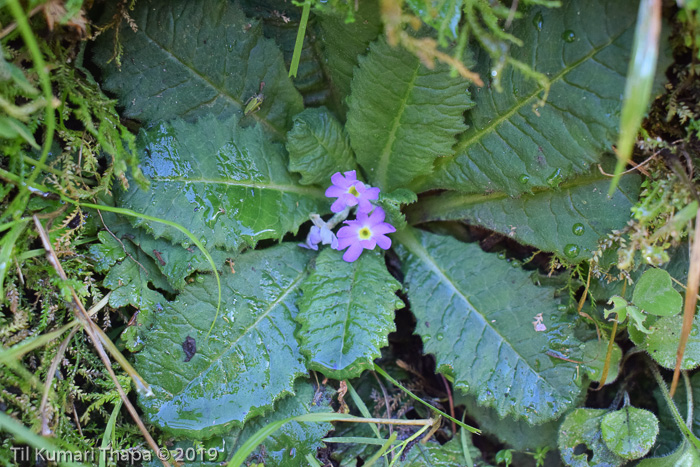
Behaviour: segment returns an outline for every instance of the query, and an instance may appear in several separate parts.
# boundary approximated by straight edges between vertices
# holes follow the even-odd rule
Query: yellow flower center
[[[368,227],[364,227],[358,231],[360,240],[366,240],[371,238],[371,232],[369,228]]]
[[[354,196],[358,197],[359,196],[359,192],[356,189],[354,185],[353,185],[348,189],[348,193],[353,195]]]

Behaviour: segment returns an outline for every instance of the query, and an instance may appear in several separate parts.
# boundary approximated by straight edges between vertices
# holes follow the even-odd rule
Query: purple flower
[[[346,226],[342,227],[338,233],[338,250],[342,250],[348,248],[342,258],[347,262],[354,262],[360,255],[364,249],[373,250],[376,245],[385,250],[391,247],[391,240],[385,234],[397,231],[393,226],[388,223],[384,222],[385,216],[384,210],[380,207],[376,207],[370,215],[358,211],[357,220],[345,221]]]
[[[335,213],[341,212],[347,207],[358,206],[357,213],[368,213],[372,211],[373,207],[371,200],[377,200],[380,190],[366,185],[362,182],[356,179],[356,171],[352,170],[344,173],[336,172],[331,178],[332,184],[325,192],[325,197],[334,197],[338,199],[331,205],[331,211]]]
[[[330,244],[332,249],[337,249],[338,241],[336,235],[332,232],[327,224],[322,220],[318,214],[312,214],[311,219],[314,224],[310,230],[305,243],[298,244],[301,247],[314,250],[318,250],[318,244],[320,243],[326,245]]]

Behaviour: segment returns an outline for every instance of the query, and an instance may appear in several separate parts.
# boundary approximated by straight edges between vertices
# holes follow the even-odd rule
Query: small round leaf
[[[682,304],[682,296],[673,288],[671,277],[667,271],[660,269],[653,268],[646,271],[637,282],[634,289],[632,301],[637,306],[647,313],[659,316],[670,316],[678,314],[681,310]]]
[[[606,414],[601,421],[601,428],[603,439],[609,449],[619,456],[631,460],[641,458],[647,454],[653,445],[659,432],[659,424],[655,415],[647,410],[627,406],[619,410]]]
[[[671,369],[675,367],[678,344],[681,332],[683,318],[680,314],[676,316],[668,316],[660,318],[650,327],[652,333],[644,336],[644,340],[641,347],[648,352],[657,363],[666,368]],[[682,370],[689,370],[700,366],[700,319],[696,316],[689,336],[681,366]]]
[[[600,382],[603,372],[607,356],[608,341],[604,340],[593,340],[585,343],[583,353],[584,351],[585,370],[589,377],[593,381]],[[622,349],[614,342],[610,357],[610,361],[605,383],[609,384],[615,381],[619,372],[619,367],[622,356]]]
[[[605,409],[594,409],[578,408],[567,414],[559,429],[558,444],[562,459],[566,465],[574,467],[583,467],[602,466],[617,467],[623,465],[626,461],[617,455],[608,448],[601,438],[601,422],[606,413]],[[587,455],[586,450],[593,454],[591,458]]]

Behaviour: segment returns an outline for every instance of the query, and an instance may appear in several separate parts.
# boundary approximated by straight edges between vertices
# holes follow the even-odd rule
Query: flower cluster
[[[343,259],[348,262],[353,262],[358,259],[364,249],[372,250],[377,246],[385,250],[391,246],[391,239],[385,235],[397,231],[392,225],[385,221],[385,212],[380,206],[376,206],[371,202],[377,200],[381,189],[368,186],[356,178],[355,170],[343,173],[337,172],[331,177],[332,185],[326,190],[325,195],[330,198],[336,198],[331,207],[331,211],[336,214],[326,223],[316,214],[310,215],[313,225],[305,243],[299,246],[317,250],[319,243],[330,244],[332,249],[343,250],[347,249],[343,255]],[[356,220],[345,220],[353,207],[356,209]],[[331,230],[342,220],[346,225],[339,229],[337,236]]]

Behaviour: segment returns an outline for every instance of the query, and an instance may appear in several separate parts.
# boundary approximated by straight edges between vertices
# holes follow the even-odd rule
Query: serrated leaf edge
[[[205,77],[197,70],[193,68],[168,50],[164,46],[149,35],[147,27],[142,29],[145,38],[146,38],[166,54],[173,60],[192,72],[192,76],[196,76],[213,89],[219,93],[211,101],[221,96],[229,100],[243,112],[245,104],[240,100],[230,94]],[[255,113],[250,113],[245,117],[250,117],[264,126],[272,132],[280,139],[284,139],[287,130],[279,128],[269,121],[261,117]],[[261,33],[259,40],[260,43],[268,41]],[[245,16],[247,20],[252,22],[254,20]]]
[[[450,163],[463,151],[474,143],[479,141],[484,135],[494,131],[497,126],[506,121],[527,104],[537,97],[545,88],[539,87],[505,113],[493,119],[485,126],[478,131],[468,136],[464,133],[455,146],[453,154],[436,160],[437,163],[434,172],[436,172]],[[579,66],[610,46],[623,35],[628,32],[629,28],[625,28],[619,33],[598,47],[593,49],[583,57],[569,66],[565,68],[548,80],[550,87]],[[426,176],[420,176],[420,182],[424,180]],[[424,183],[419,183],[420,187]],[[426,177],[430,177],[429,173]]]
[[[495,328],[491,324],[478,310],[469,300],[455,285],[449,278],[445,272],[433,261],[427,251],[413,235],[406,231],[403,231],[399,234],[395,234],[395,238],[413,254],[426,264],[431,270],[438,274],[443,283],[448,285],[452,291],[468,304],[471,308],[485,324],[484,329],[489,328],[497,335],[501,338],[499,343],[498,354],[504,343],[519,357],[521,361],[525,363],[530,370],[531,374],[536,375],[537,379],[543,381],[547,387],[552,389],[551,393],[559,393],[554,386],[553,386],[535,370],[525,358],[511,346],[508,340],[502,336],[500,332]],[[479,393],[487,390],[486,385],[481,384],[477,385]],[[437,362],[439,368],[440,364],[439,358]],[[561,394],[565,397],[570,397],[566,394]]]

